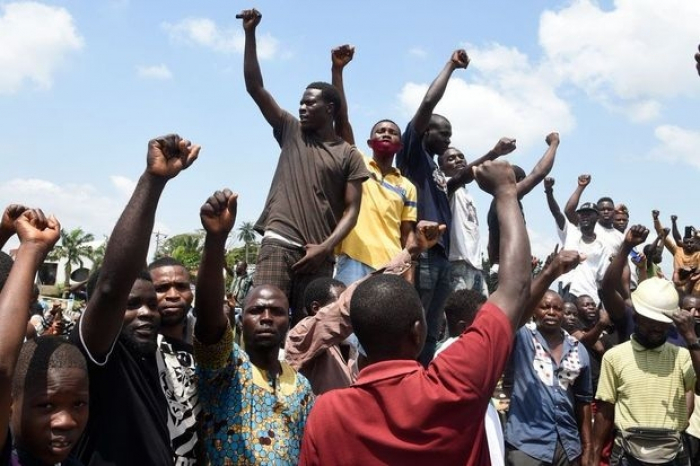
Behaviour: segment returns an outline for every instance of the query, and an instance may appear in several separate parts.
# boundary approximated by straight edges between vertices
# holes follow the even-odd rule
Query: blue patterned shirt
[[[253,365],[245,351],[233,342],[233,333],[229,327],[219,342],[212,345],[203,345],[195,340],[194,351],[197,367],[199,398],[202,408],[202,431],[208,456],[212,465],[278,465],[297,464],[305,425],[314,399],[309,382],[285,363],[281,361],[282,371],[274,380],[270,380],[267,373]]]

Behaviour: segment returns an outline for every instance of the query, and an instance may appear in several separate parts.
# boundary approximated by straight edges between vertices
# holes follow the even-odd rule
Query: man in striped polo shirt
[[[606,352],[602,360],[599,383],[596,395],[595,440],[594,457],[586,464],[596,464],[614,425],[616,430],[613,450],[610,460],[610,465],[655,463],[655,456],[663,456],[664,450],[670,453],[662,464],[674,465],[689,464],[680,440],[675,445],[673,437],[688,427],[688,410],[685,393],[693,389],[698,394],[696,374],[700,369],[700,345],[694,327],[694,320],[690,312],[679,308],[678,294],[670,281],[658,278],[651,278],[639,284],[628,303],[634,310],[634,330],[630,340]],[[643,243],[649,230],[638,224],[628,230],[620,251],[606,273],[605,284],[610,287],[610,280],[633,247]],[[685,341],[688,349],[669,343],[665,340],[673,323]],[[645,430],[646,442],[630,439],[640,429]],[[638,451],[633,453],[635,443]],[[665,450],[662,444],[670,445]]]

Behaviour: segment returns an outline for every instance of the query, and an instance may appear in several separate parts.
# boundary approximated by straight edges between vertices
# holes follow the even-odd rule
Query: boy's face
[[[88,418],[89,390],[87,373],[83,369],[72,368],[68,369],[51,369],[47,371],[45,385],[35,380],[26,384],[22,393],[12,401],[11,428],[16,446],[28,452],[46,464],[55,464],[65,460],[78,441],[86,425]]]

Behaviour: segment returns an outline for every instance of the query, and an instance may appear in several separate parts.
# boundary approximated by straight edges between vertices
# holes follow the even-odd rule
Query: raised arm
[[[474,180],[474,173],[473,168],[482,164],[487,161],[491,161],[495,160],[499,157],[506,155],[512,152],[516,149],[516,140],[511,138],[504,137],[500,139],[494,147],[494,148],[481,157],[473,161],[463,168],[454,176],[447,180],[448,194],[452,194],[456,189]]]
[[[109,352],[121,329],[130,291],[140,271],[144,267],[158,202],[167,181],[191,165],[198,156],[200,148],[174,134],[150,140],[148,145],[147,166],[140,178],[132,195],[109,238],[103,263],[93,296],[89,300],[79,325],[82,341],[92,358],[102,359]]]
[[[674,240],[677,247],[682,247],[683,242],[683,238],[680,233],[678,229],[677,222],[678,219],[677,215],[671,215],[672,231],[671,229],[673,240]]]
[[[500,229],[500,249],[499,286],[495,292],[490,296],[489,301],[499,307],[509,319],[513,328],[517,327],[530,295],[531,273],[531,264],[530,245],[522,213],[519,208],[514,172],[510,164],[503,162],[486,162],[475,169],[475,177],[481,189],[494,196]]]
[[[350,144],[354,145],[355,142],[353,130],[349,120],[349,114],[345,91],[344,92],[343,71],[344,67],[353,59],[354,53],[354,47],[346,44],[335,48],[331,50],[332,66],[332,84],[338,91],[340,95],[340,104],[335,121],[335,128],[337,135]]]
[[[670,253],[674,256],[678,246],[674,240],[670,236],[669,238],[670,229],[663,227],[659,218],[660,212],[657,210],[652,210],[652,214],[653,224],[655,230],[658,236],[664,236],[663,244]]]
[[[13,204],[6,208],[0,220],[0,249],[2,249],[9,239],[16,233],[15,222],[23,212],[29,209],[23,205]]]
[[[0,452],[3,448],[7,435],[10,413],[12,380],[20,350],[27,330],[28,310],[30,306],[35,275],[47,254],[59,238],[60,226],[54,217],[46,218],[40,210],[28,210],[24,208],[22,213],[13,223],[12,230],[18,234],[20,242],[15,261],[0,294],[0,361],[0,433]]]
[[[345,209],[343,215],[339,221],[331,235],[321,244],[309,244],[305,245],[305,256],[292,266],[295,273],[314,273],[318,268],[334,250],[335,248],[356,225],[361,204],[362,190],[362,184],[363,180],[346,181],[345,194]]]
[[[555,198],[553,192],[553,187],[555,183],[555,179],[551,177],[545,177],[544,182],[544,191],[546,195],[548,205],[550,212],[554,218],[556,223],[559,230],[563,230],[565,226],[566,218],[562,213],[558,203]]]
[[[203,255],[197,278],[196,290],[197,318],[195,326],[195,336],[202,344],[209,345],[219,342],[227,325],[227,319],[223,311],[225,292],[223,272],[225,264],[225,247],[228,236],[235,222],[237,210],[237,194],[233,194],[230,190],[226,189],[214,193],[200,209],[200,216],[201,222],[206,232]]]
[[[625,318],[625,312],[626,300],[620,292],[622,288],[621,278],[623,274],[624,269],[627,264],[627,259],[632,249],[645,241],[649,232],[643,225],[635,225],[627,230],[624,240],[617,254],[615,254],[604,275],[601,285],[600,297],[613,322],[617,322]]]
[[[577,251],[565,250],[557,252],[558,244],[553,253],[548,257],[542,270],[532,281],[530,288],[530,295],[519,323],[519,326],[526,324],[530,319],[539,305],[542,298],[553,282],[562,275],[572,270],[585,260],[585,255],[580,255]]]
[[[560,143],[560,138],[558,132],[553,132],[546,136],[545,140],[549,147],[530,173],[522,180],[517,183],[517,193],[519,200],[527,194],[549,174],[553,166],[558,148]]]
[[[454,71],[459,68],[466,69],[470,61],[467,54],[464,50],[460,49],[453,52],[450,59],[439,74],[431,84],[424,97],[420,105],[412,119],[412,124],[415,131],[420,134],[427,130],[431,115],[444,94],[450,77]]]
[[[258,10],[253,9],[243,11],[235,17],[242,19],[245,36],[244,55],[244,78],[247,91],[258,106],[267,122],[274,128],[280,126],[283,116],[283,111],[279,106],[270,93],[264,88],[262,75],[257,54],[256,27],[260,23],[262,16]]]
[[[587,174],[583,174],[578,177],[577,186],[569,199],[566,203],[564,212],[568,221],[574,225],[578,225],[578,218],[576,214],[576,210],[579,204],[582,193],[590,183],[591,179],[591,175]]]

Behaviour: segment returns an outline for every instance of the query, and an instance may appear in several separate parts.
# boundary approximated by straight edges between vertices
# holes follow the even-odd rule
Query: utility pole
[[[161,243],[161,239],[165,240],[168,236],[169,235],[159,232],[161,231],[157,231],[153,232],[153,234],[156,238],[156,249],[154,254],[154,258],[159,252]]]

